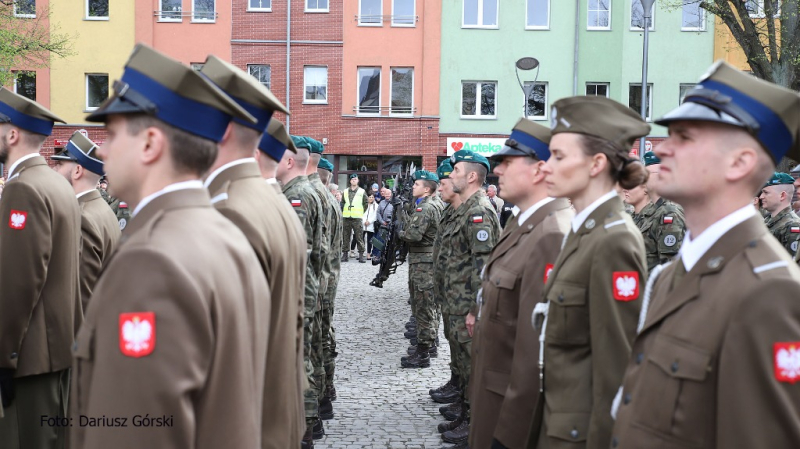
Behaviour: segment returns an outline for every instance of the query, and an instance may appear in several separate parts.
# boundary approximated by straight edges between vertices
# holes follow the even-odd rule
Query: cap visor
[[[86,121],[93,122],[105,122],[108,115],[117,114],[122,114],[145,113],[142,109],[130,102],[118,97],[112,97],[89,115],[86,117]]]
[[[676,121],[704,121],[725,124],[745,128],[744,124],[734,117],[724,112],[719,111],[704,105],[692,102],[684,102],[683,104],[655,121],[656,124],[666,126],[670,123]]]
[[[499,161],[506,157],[536,157],[536,155],[532,155],[522,150],[515,148],[507,146],[503,146],[503,148],[498,152],[488,157],[490,160]]]

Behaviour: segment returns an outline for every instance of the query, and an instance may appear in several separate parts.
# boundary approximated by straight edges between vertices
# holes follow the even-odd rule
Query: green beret
[[[657,164],[661,164],[661,159],[656,156],[654,152],[650,151],[646,152],[644,156],[645,166],[655,165]]]
[[[430,172],[426,170],[418,170],[413,174],[412,178],[414,181],[419,180],[424,180],[433,181],[439,184],[439,177],[434,173]]]
[[[325,158],[321,158],[318,167],[327,171],[332,172],[333,172],[334,167],[333,165],[329,160]]]
[[[312,145],[309,141],[307,137],[299,136],[292,135],[291,138],[296,148],[304,148],[309,150],[310,151],[312,147]]]
[[[324,147],[321,142],[317,141],[317,140],[310,137],[305,137],[309,144],[309,147],[310,153],[318,154],[322,154],[324,151]]]
[[[448,179],[452,171],[452,166],[449,159],[444,159],[437,169],[437,175],[440,180],[444,179]]]
[[[491,169],[488,159],[481,155],[470,150],[461,150],[454,153],[450,158],[450,162],[453,167],[460,162],[465,162],[476,163],[484,165],[489,173]]]
[[[576,96],[560,99],[554,103],[551,110],[551,130],[553,135],[561,133],[576,133],[596,137],[610,142],[628,154],[635,140],[648,134],[651,127],[637,114],[632,109],[606,97],[594,96]]]
[[[771,178],[767,182],[764,186],[772,186],[779,185],[794,184],[794,178],[788,174],[780,172],[775,172]]]
[[[350,175],[349,178],[349,179],[358,178],[358,175],[354,173]]]

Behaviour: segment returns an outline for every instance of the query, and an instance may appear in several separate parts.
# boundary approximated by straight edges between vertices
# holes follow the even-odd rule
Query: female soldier
[[[629,108],[603,97],[573,97],[556,101],[551,112],[552,127],[551,155],[543,169],[550,197],[569,197],[576,211],[571,227],[543,292],[544,303],[537,305],[533,315],[541,333],[540,344],[540,393],[528,446],[541,449],[564,448],[609,448],[613,424],[610,408],[621,381],[637,326],[646,269],[642,236],[627,213],[615,189],[617,182],[625,190],[641,184],[648,174],[639,160],[628,157],[635,139],[647,134],[650,127]]]

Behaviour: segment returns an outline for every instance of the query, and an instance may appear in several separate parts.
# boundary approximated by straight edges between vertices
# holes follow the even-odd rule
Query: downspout
[[[578,77],[579,55],[579,40],[580,18],[580,6],[581,0],[575,0],[575,21],[574,44],[573,76],[573,96],[578,96]]]
[[[286,108],[290,110],[290,74],[291,52],[291,0],[286,0],[287,10],[287,24],[286,31],[287,35],[286,42],[286,103]],[[289,133],[290,127],[290,116],[286,114],[285,121],[287,133]]]

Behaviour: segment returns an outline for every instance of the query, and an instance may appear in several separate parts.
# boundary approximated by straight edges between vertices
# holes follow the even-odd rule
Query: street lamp
[[[523,57],[516,61],[515,66],[515,71],[518,82],[524,93],[523,117],[527,117],[527,105],[528,99],[533,90],[538,79],[539,69],[539,62],[536,58],[530,57]],[[538,69],[533,83],[526,87],[520,79],[519,70],[528,71],[534,69]]]
[[[641,0],[643,9],[644,21],[643,57],[642,72],[642,81],[641,106],[640,110],[642,118],[646,120],[647,112],[648,98],[647,94],[648,64],[649,36],[649,27],[655,0]],[[644,157],[646,141],[646,135],[640,138],[639,158],[644,164]]]

